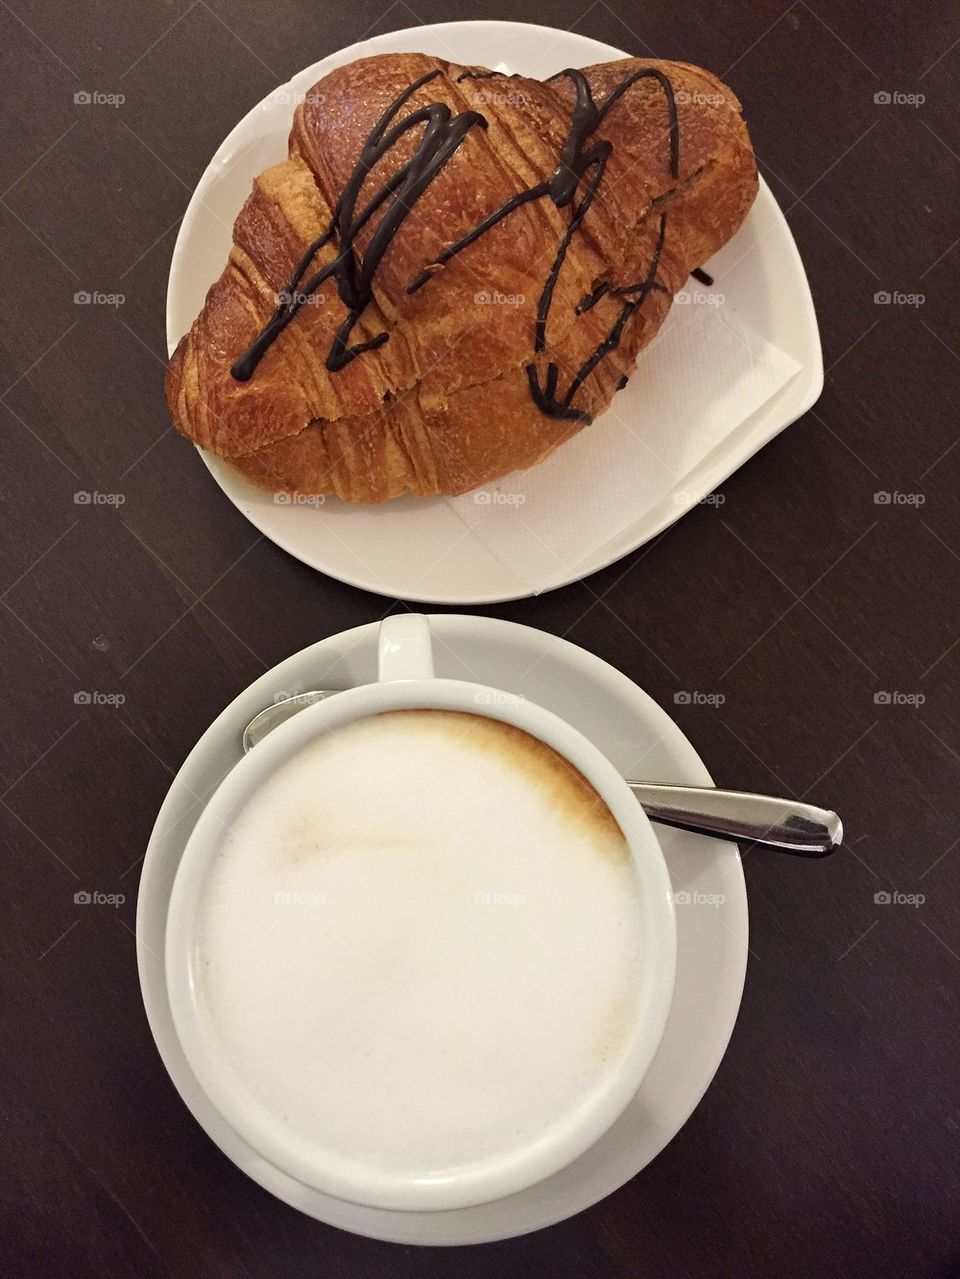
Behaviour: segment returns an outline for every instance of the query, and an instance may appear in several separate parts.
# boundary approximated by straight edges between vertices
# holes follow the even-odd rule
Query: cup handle
[[[405,613],[390,616],[381,622],[379,633],[378,677],[380,681],[433,678],[434,674],[432,642],[428,618],[420,614]]]

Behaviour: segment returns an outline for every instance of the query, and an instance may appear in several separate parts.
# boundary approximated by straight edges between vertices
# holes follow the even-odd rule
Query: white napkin
[[[731,313],[729,306],[709,304],[708,293],[690,280],[654,341],[641,353],[636,371],[626,389],[615,395],[611,408],[537,467],[508,475],[494,485],[447,501],[463,522],[533,592],[557,578],[558,570],[574,570],[670,494],[683,503],[685,477],[800,370],[797,362]]]

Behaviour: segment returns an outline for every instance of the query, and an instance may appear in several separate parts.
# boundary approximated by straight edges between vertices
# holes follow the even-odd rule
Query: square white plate
[[[758,411],[744,421],[683,480],[684,504],[672,493],[637,516],[618,537],[599,546],[574,570],[553,569],[532,587],[492,553],[441,498],[405,498],[374,506],[348,504],[331,497],[318,506],[277,503],[220,458],[202,452],[202,458],[229,499],[266,537],[308,565],[348,583],[387,596],[430,603],[475,604],[501,602],[547,591],[600,570],[652,539],[815,403],[824,382],[818,328],[808,284],[789,226],[762,178],[757,199],[742,229],[708,265],[734,314],[799,363],[802,369]],[[201,178],[184,217],[172,259],[167,296],[167,335],[170,352],[201,310],[208,287],[217,279],[231,246],[233,222],[260,171],[285,157],[293,106],[314,83],[333,68],[371,54],[417,50],[463,63],[493,66],[506,60],[517,73],[543,78],[569,66],[578,67],[628,56],[621,51],[574,33],[521,23],[476,21],[423,26],[387,34],[346,48],[299,73],[251,110],[224,141]],[[618,413],[640,416],[643,400],[642,378],[635,378],[617,399]]]

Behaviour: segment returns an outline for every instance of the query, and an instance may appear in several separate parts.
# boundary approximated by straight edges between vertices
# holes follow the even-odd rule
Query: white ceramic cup
[[[166,973],[173,1023],[190,1066],[208,1099],[237,1133],[274,1167],[321,1192],[369,1207],[414,1211],[456,1209],[496,1200],[543,1180],[575,1160],[609,1128],[635,1094],[661,1041],[673,993],[676,947],[672,893],[665,862],[646,815],[617,770],[593,743],[553,713],[511,694],[464,681],[434,678],[429,622],[423,615],[392,615],[380,625],[379,681],[343,692],[303,710],[278,727],[228,774],[204,809],[187,844],[173,886],[166,927]],[[403,708],[447,709],[481,715],[516,726],[549,745],[575,766],[601,796],[626,837],[635,865],[646,957],[636,992],[634,1032],[621,1067],[602,1082],[588,1102],[520,1152],[449,1175],[427,1177],[378,1172],[298,1142],[296,1134],[281,1127],[263,1105],[250,1094],[205,1029],[196,973],[198,909],[203,884],[231,822],[266,779],[314,738],[360,717]]]

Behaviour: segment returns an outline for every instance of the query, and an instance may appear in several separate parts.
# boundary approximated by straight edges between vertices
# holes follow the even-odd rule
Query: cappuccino
[[[516,727],[483,716],[443,710],[399,710],[368,716],[317,738],[284,763],[250,798],[224,835],[199,900],[196,975],[203,1034],[248,1098],[306,1150],[333,1154],[356,1168],[430,1179],[512,1157],[578,1113],[622,1065],[636,1031],[636,994],[645,962],[639,884],[628,843],[605,804],[578,771],[552,748]]]

